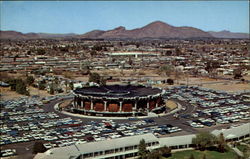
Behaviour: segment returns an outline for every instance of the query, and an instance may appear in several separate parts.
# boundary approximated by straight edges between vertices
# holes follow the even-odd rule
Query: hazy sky
[[[141,27],[151,22],[158,20],[162,21],[174,26],[189,26],[196,27],[205,31],[214,31],[229,30],[233,32],[242,32],[249,33],[249,2],[247,1],[155,1],[94,1],[76,1],[72,2],[64,1],[48,1],[44,2],[40,1],[24,1],[26,2],[16,1],[11,2],[1,1],[1,26],[0,30],[13,30],[20,31],[25,33],[30,32],[65,33],[84,33],[95,29],[108,30],[119,26],[123,26],[130,29]]]

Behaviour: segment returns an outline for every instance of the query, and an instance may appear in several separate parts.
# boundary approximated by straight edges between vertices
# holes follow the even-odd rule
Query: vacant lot
[[[244,83],[246,84],[240,83],[219,83],[217,84],[206,84],[202,85],[203,87],[213,89],[226,91],[231,92],[243,91],[250,90],[250,84]]]
[[[24,95],[19,94],[14,91],[11,91],[10,88],[0,87],[1,99],[2,100],[9,100],[18,98],[24,96]],[[49,95],[51,94],[47,93],[47,91],[41,90],[38,89],[33,87],[29,87],[30,96],[37,95],[41,97],[51,96]]]

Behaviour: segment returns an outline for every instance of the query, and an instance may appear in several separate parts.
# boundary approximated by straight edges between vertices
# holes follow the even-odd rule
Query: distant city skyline
[[[207,31],[218,31],[227,30],[234,32],[249,33],[249,1],[244,1],[75,1],[71,2],[67,1],[7,1],[1,1],[0,5],[1,9],[1,17],[0,30],[13,30],[25,33],[33,32],[54,33],[71,33],[82,34],[94,30],[110,30],[120,26],[124,26],[129,30],[141,27],[154,21],[162,21],[174,26],[188,26],[198,28]]]

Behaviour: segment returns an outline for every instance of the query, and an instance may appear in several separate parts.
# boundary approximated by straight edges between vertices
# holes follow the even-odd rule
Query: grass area
[[[171,157],[165,158],[166,159],[189,159],[192,153],[195,159],[202,159],[204,154],[206,155],[206,159],[236,159],[237,157],[237,155],[232,151],[231,150],[227,152],[223,153],[222,153],[215,151],[206,151],[192,150],[188,150],[186,151],[182,151],[174,153],[173,153]]]
[[[246,157],[250,157],[250,148],[248,146],[244,145],[238,145],[236,146],[242,153],[243,151],[244,156]]]
[[[236,147],[241,151],[243,152],[249,148],[245,145],[237,145]]]

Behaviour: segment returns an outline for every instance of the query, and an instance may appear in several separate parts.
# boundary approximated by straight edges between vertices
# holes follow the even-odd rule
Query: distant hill
[[[213,37],[220,38],[237,38],[242,39],[249,38],[249,36],[250,34],[244,33],[234,33],[226,30],[222,30],[224,31],[216,32],[211,31],[209,32]]]
[[[160,21],[156,21],[142,27],[130,30],[127,30],[125,27],[121,26],[111,30],[106,31],[100,30],[95,30],[88,32],[84,34],[72,34],[74,33],[66,34],[60,34],[38,33],[29,33],[25,34],[20,32],[14,31],[0,31],[0,39],[41,39],[60,38],[58,39],[65,38],[75,38],[98,39],[132,39],[155,38],[176,38],[180,39],[189,38],[249,38],[249,34],[243,33],[233,33],[229,31],[214,32],[212,31],[208,32],[192,27],[182,26],[184,27],[176,27]]]
[[[79,38],[97,38],[105,32],[106,31],[98,30],[93,30],[93,31],[85,33],[84,35],[78,35]]]
[[[77,35],[72,33],[66,34],[57,34],[41,33],[27,33],[25,34],[20,32],[14,31],[0,31],[0,39],[41,39],[58,38],[74,37]]]
[[[20,32],[12,31],[0,31],[0,38],[3,39],[25,39],[31,35],[26,35]]]
[[[80,37],[85,38],[101,38],[105,39],[118,38],[129,38],[133,39],[148,38],[193,38],[197,37],[202,38],[211,38],[212,36],[208,33],[196,28],[188,27],[175,27],[160,21],[156,21],[149,24],[143,27],[131,30],[126,30],[126,28],[122,26],[119,27],[112,30],[104,31],[100,31],[98,32],[98,36],[94,36],[90,37],[89,34],[94,32],[92,31],[87,33],[80,36]]]

